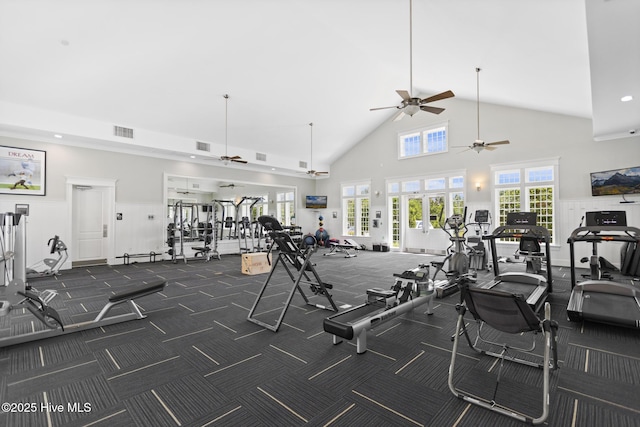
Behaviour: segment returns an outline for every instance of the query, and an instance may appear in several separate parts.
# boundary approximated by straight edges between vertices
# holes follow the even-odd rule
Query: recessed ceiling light
[[[62,138],[62,135],[58,134],[54,134],[54,137],[60,139]]]
[[[194,155],[190,155],[191,160],[192,159],[195,159],[197,157]]]
[[[633,96],[629,95],[628,95],[621,97],[621,101],[623,102],[627,102],[633,100]]]
[[[271,168],[272,171],[275,171],[277,169],[275,168]]]

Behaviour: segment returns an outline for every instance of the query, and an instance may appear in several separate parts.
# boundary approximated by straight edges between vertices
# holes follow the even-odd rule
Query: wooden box
[[[250,253],[242,254],[242,260],[241,271],[243,274],[252,275],[267,273],[271,270],[272,262],[272,258],[270,253],[269,255],[269,259],[267,259],[267,253],[263,252],[257,253]]]

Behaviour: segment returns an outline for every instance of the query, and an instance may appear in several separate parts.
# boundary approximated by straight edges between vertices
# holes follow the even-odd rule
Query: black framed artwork
[[[44,151],[14,147],[0,146],[0,194],[27,195],[37,195],[44,196],[46,193],[46,152]]]

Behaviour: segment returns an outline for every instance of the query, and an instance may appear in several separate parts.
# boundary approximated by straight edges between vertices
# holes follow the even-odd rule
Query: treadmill
[[[552,278],[550,252],[551,235],[546,228],[537,225],[537,212],[512,212],[507,214],[506,224],[498,227],[490,234],[483,236],[483,240],[489,240],[494,273],[495,277],[492,281],[478,285],[479,288],[499,290],[515,294],[521,294],[536,313],[542,308],[547,298],[548,294],[552,292]],[[514,239],[519,240],[524,237],[530,239],[535,239],[544,245],[544,256],[546,260],[546,277],[543,275],[524,272],[500,272],[496,242],[501,239]]]
[[[575,229],[569,237],[571,270],[571,285],[572,289],[567,309],[568,320],[577,322],[585,320],[618,326],[634,328],[640,328],[640,290],[630,282],[626,283],[609,280],[586,280],[576,284],[574,243],[579,242],[588,242],[594,245],[598,243],[611,241],[626,242],[628,247],[638,248],[640,241],[640,229],[627,226],[625,211],[586,212],[586,226]],[[625,271],[624,264],[620,270]],[[623,264],[628,261],[622,258]]]

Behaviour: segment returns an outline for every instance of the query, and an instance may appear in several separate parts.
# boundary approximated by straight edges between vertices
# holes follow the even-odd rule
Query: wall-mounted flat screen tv
[[[309,195],[306,196],[305,206],[306,208],[315,209],[323,209],[327,208],[327,196]]]
[[[590,174],[591,182],[592,196],[614,195],[635,194],[640,194],[640,166],[599,172],[593,172]]]

